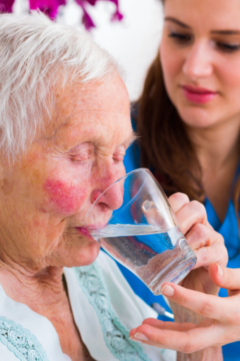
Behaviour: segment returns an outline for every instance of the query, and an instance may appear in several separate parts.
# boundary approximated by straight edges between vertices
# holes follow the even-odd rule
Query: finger
[[[218,233],[211,227],[199,223],[194,225],[188,233],[186,237],[188,243],[197,256],[197,262],[194,267],[195,269],[203,266],[205,267],[212,263],[217,263],[221,265],[226,266],[228,259],[228,253],[226,248],[224,244],[224,240],[222,236]]]
[[[141,209],[147,220],[148,224],[150,224],[158,227],[165,230],[169,228],[169,226],[166,218],[161,212],[153,201],[145,200],[142,205]]]
[[[229,317],[233,311],[231,308],[231,299],[221,298],[213,295],[209,295],[199,292],[187,289],[175,284],[165,283],[161,289],[162,294],[178,304],[192,311],[205,317],[223,321],[229,319]]]
[[[169,330],[182,331],[187,331],[197,326],[194,324],[189,323],[185,323],[167,322],[156,319],[150,318],[149,319],[145,319],[142,323],[143,324],[147,324],[153,327],[164,330],[165,329]]]
[[[209,275],[213,282],[217,284],[219,287],[235,291],[236,290],[240,290],[240,269],[231,269],[226,267],[220,266],[217,264],[213,264],[209,266]]]
[[[181,230],[184,235],[186,235],[189,230],[197,223],[208,225],[206,211],[204,206],[200,203],[196,201],[191,201],[191,202],[183,206],[180,210],[176,212],[176,215],[177,221]]]
[[[216,237],[213,233],[211,228],[203,224],[197,223],[190,230],[186,235],[186,239],[188,243],[191,247],[193,251],[194,251],[200,248],[210,246],[211,244],[216,242]]]
[[[176,213],[184,206],[190,202],[188,196],[186,194],[178,192],[170,196],[168,199],[172,209],[174,212],[175,213]]]
[[[218,233],[214,231],[211,227],[201,224],[195,224],[188,233],[186,237],[188,243],[197,256],[197,262],[194,268],[198,268],[202,266],[208,266],[212,263],[217,263],[221,265],[226,266],[228,259],[228,253],[226,248],[224,244],[224,240],[222,236]]]
[[[156,319],[150,318],[149,319],[145,319],[142,323],[144,325],[148,325],[157,329],[179,331],[187,331],[193,328],[198,327],[194,324],[190,323],[185,323],[167,322]],[[135,328],[130,331],[129,336],[133,336],[136,334],[137,330],[137,328]]]
[[[221,265],[222,266],[226,266],[228,261],[228,255],[224,245],[216,244],[211,245],[213,246],[208,247],[204,247],[194,251],[197,257],[197,261],[195,267],[194,266],[195,269],[201,267],[207,267],[211,264],[213,263],[217,263]]]
[[[229,297],[235,296],[240,294],[240,290],[239,289],[237,290],[229,290],[228,288],[227,292]]]
[[[185,353],[192,353],[200,350],[210,346],[222,344],[221,342],[218,342],[223,340],[221,329],[219,329],[215,326],[211,327],[198,326],[183,332],[179,331],[157,329],[149,325],[142,325],[135,329],[135,334],[130,336],[131,339],[140,341],[147,344],[155,346],[164,348],[171,349]]]

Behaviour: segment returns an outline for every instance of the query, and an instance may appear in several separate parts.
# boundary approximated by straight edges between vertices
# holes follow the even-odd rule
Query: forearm
[[[188,353],[178,352],[177,355],[177,361],[207,361],[211,360],[218,361],[222,361],[223,359],[222,354],[222,350],[221,346],[217,346],[219,347],[207,347],[206,349],[196,352],[192,353]],[[175,303],[170,301],[170,303],[174,316],[176,322],[183,323],[187,322],[190,323],[198,324],[204,320],[204,317],[201,316],[183,307],[178,305]],[[188,352],[187,348],[185,352]]]

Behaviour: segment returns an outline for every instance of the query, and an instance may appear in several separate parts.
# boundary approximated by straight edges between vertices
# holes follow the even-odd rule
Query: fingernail
[[[218,275],[221,276],[223,275],[223,271],[221,267],[217,264],[216,263],[218,270]]]
[[[136,338],[144,341],[148,341],[148,339],[144,334],[137,332],[139,333],[134,334],[134,338]]]
[[[170,286],[168,285],[166,285],[162,287],[161,290],[162,294],[168,297],[170,297],[174,295],[174,289]]]

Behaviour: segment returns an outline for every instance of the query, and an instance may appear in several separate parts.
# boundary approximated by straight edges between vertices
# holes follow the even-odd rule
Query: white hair
[[[87,34],[65,26],[54,23],[41,13],[33,12],[32,14],[19,17],[13,14],[0,14],[0,150],[9,158],[13,159],[24,152],[36,134],[36,130],[43,125],[44,115],[51,116],[54,99],[52,89],[60,81],[63,87],[69,81],[77,80],[83,83],[102,79],[119,70],[117,65],[109,54],[97,46]]]

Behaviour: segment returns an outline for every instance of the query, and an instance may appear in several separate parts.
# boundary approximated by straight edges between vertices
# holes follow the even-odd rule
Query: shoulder
[[[66,361],[65,356],[62,352],[57,334],[53,326],[47,319],[32,311],[30,308],[23,304],[14,301],[6,295],[1,285],[0,286],[0,357],[1,361],[31,360],[48,361],[53,361],[57,359],[59,361]]]

